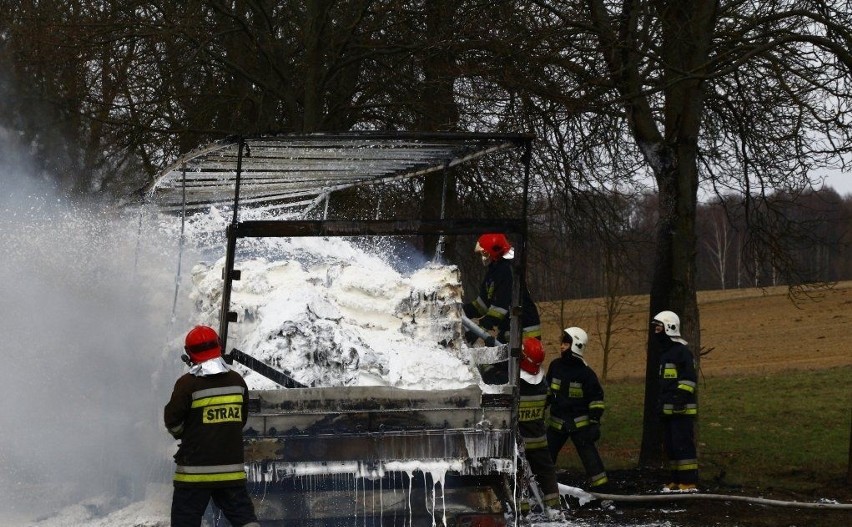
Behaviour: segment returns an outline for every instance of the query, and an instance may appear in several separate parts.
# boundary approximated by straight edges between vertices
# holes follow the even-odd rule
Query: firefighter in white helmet
[[[679,317],[673,311],[662,311],[652,318],[651,325],[652,336],[660,351],[658,411],[661,416],[663,428],[663,442],[670,469],[670,481],[663,488],[663,492],[697,492],[698,474],[698,465],[694,434],[694,421],[698,411],[696,392],[697,378],[694,356],[687,346],[687,342],[681,337]]]
[[[551,363],[546,376],[549,388],[549,412],[547,434],[548,445],[551,456],[555,462],[559,453],[570,437],[586,472],[590,489],[594,491],[601,491],[608,481],[604,466],[595,444],[600,438],[600,423],[605,407],[603,390],[596,374],[584,361],[584,353],[588,343],[587,333],[579,327],[569,327],[562,332],[561,347],[562,355]]]

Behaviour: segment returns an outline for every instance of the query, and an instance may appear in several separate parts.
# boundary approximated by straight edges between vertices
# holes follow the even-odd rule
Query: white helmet
[[[570,327],[563,330],[562,342],[568,342],[570,338],[571,347],[570,348],[571,354],[583,360],[583,353],[588,341],[587,333],[582,329],[578,327]]]
[[[680,330],[680,321],[678,315],[671,311],[662,311],[655,316],[652,320],[652,324],[657,322],[663,326],[665,334],[677,341],[682,341]]]

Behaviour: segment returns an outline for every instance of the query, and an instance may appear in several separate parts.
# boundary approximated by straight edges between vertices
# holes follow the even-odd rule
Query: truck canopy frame
[[[388,525],[435,526],[436,508],[428,509],[427,475],[421,491],[410,485],[398,493],[394,462],[416,458],[447,463],[450,470],[442,481],[443,506],[452,526],[474,524],[505,525],[506,506],[512,497],[509,479],[517,472],[518,366],[520,351],[520,292],[524,284],[531,134],[350,132],[337,134],[282,135],[255,137],[232,137],[188,153],[165,170],[150,189],[150,198],[165,210],[187,212],[214,206],[232,206],[233,219],[228,225],[219,331],[223,350],[227,350],[228,324],[237,321],[237,313],[230,311],[232,281],[241,279],[235,264],[237,240],[251,237],[461,235],[501,232],[516,235],[508,368],[509,382],[494,393],[485,393],[475,384],[465,389],[413,392],[392,387],[307,387],[237,348],[224,355],[290,389],[252,391],[245,443],[250,482],[257,486],[256,510],[266,524],[310,527],[350,524],[353,517],[371,527]],[[335,191],[358,186],[380,184],[441,172],[497,152],[521,150],[523,205],[519,217],[423,220],[415,217],[384,220],[307,219],[309,214]],[[247,203],[286,212],[271,219],[240,221],[239,209]],[[335,474],[356,473],[363,479],[362,488],[337,488]],[[326,474],[311,481],[312,491],[296,483],[300,473]],[[368,488],[381,507],[362,499]]]
[[[411,178],[445,170],[506,149],[524,148],[527,159],[533,136],[524,134],[376,132],[351,132],[297,135],[290,134],[249,137],[231,137],[197,149],[181,157],[162,172],[148,191],[150,198],[165,209],[198,209],[214,204],[226,205],[232,203],[273,204],[305,213],[318,205],[333,192],[351,187],[384,183]]]
[[[249,237],[455,235],[500,232],[517,235],[516,268],[519,278],[514,285],[513,306],[519,306],[521,287],[525,287],[527,218],[529,183],[529,163],[533,135],[501,133],[363,132],[267,135],[254,137],[233,136],[189,152],[163,170],[149,190],[149,198],[163,209],[185,213],[216,205],[232,207],[232,221],[228,228],[223,297],[219,328],[223,349],[227,349],[228,325],[237,315],[229,310],[232,282],[239,279],[239,271],[233,270],[237,239]],[[334,192],[357,186],[374,185],[423,176],[468,163],[498,152],[522,149],[521,159],[523,167],[522,206],[520,217],[422,220],[417,218],[387,220],[285,219],[240,221],[239,210],[243,205],[264,206],[292,212],[291,217],[304,218]],[[296,386],[292,380],[236,349],[229,357],[285,386]],[[517,320],[513,317],[510,344],[513,356],[517,356],[521,345]]]

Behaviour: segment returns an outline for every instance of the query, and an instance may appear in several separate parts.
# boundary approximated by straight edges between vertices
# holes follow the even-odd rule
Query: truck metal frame
[[[476,384],[460,390],[417,391],[388,387],[308,387],[251,356],[251,350],[233,349],[225,355],[281,385],[283,389],[251,391],[245,446],[249,483],[262,525],[393,525],[430,526],[437,522],[467,527],[503,525],[514,504],[514,480],[517,470],[517,360],[509,360],[509,383],[484,393]],[[232,205],[233,219],[228,226],[219,332],[226,351],[229,325],[238,318],[230,309],[232,282],[241,278],[235,262],[238,240],[250,237],[464,235],[498,232],[516,235],[516,273],[508,356],[518,358],[520,345],[519,303],[524,274],[529,158],[533,136],[521,134],[430,134],[365,132],[359,133],[234,137],[189,153],[165,171],[152,189],[152,197],[163,206],[184,212],[216,203]],[[422,176],[506,150],[520,150],[523,178],[521,217],[506,219],[443,219],[428,221],[415,218],[363,221],[332,219],[262,220],[240,221],[239,212],[245,201],[315,212],[334,190]]]

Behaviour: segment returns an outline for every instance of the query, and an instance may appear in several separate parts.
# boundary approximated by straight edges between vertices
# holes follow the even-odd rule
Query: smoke
[[[0,132],[0,301],[0,333],[3,362],[0,372],[3,402],[0,406],[0,506],[5,520],[48,515],[63,506],[101,494],[128,501],[144,498],[146,484],[171,482],[173,442],[163,428],[161,411],[170,394],[172,383],[182,371],[175,343],[190,322],[172,318],[179,245],[172,232],[159,228],[146,210],[126,211],[77,206],[31,175]],[[190,311],[179,306],[177,314]]]

